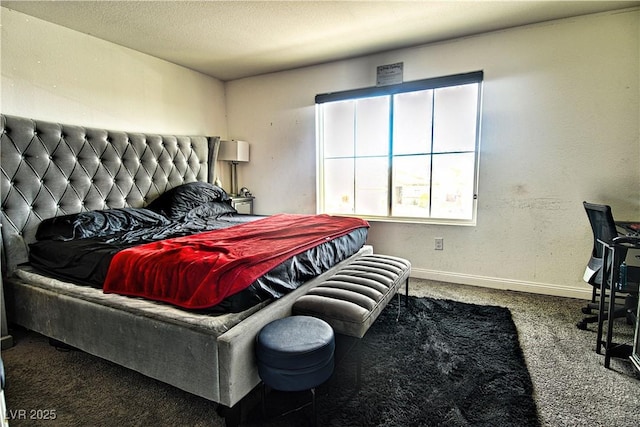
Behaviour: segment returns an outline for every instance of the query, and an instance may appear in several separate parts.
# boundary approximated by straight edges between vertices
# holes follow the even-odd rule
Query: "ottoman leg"
[[[263,419],[267,419],[266,399],[266,386],[264,382],[262,382],[261,393],[261,407],[262,411]]]
[[[317,419],[316,400],[316,392],[315,388],[311,388],[310,391],[311,391],[312,399],[312,424],[314,427],[317,426]]]

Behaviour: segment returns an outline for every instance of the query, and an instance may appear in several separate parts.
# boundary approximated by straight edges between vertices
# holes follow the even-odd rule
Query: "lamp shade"
[[[241,162],[249,162],[249,142],[243,141],[231,140],[233,141],[221,141],[218,157],[218,160],[222,161]]]

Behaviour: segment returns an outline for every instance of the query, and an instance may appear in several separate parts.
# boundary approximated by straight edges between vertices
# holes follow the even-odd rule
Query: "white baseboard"
[[[496,289],[510,290],[540,294],[590,300],[592,295],[592,288],[586,284],[584,289],[578,289],[574,287],[543,283],[525,281],[465,274],[439,271],[417,268],[412,268],[411,277],[423,279],[477,286]]]

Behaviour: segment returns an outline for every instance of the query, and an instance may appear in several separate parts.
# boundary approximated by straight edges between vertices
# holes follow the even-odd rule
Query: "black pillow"
[[[192,182],[173,188],[162,194],[148,205],[147,208],[163,215],[173,220],[180,220],[184,218],[188,212],[197,207],[210,202],[225,201],[230,199],[226,192],[221,188],[212,184],[204,182]]]
[[[209,202],[201,205],[193,209],[185,216],[187,219],[192,218],[204,218],[202,219],[215,218],[227,214],[234,214],[238,211],[228,202],[214,201],[216,202]]]
[[[161,215],[148,209],[138,208],[117,208],[113,209],[89,211],[46,219],[40,223],[36,233],[36,240],[68,240],[107,236],[121,232],[144,227],[162,226],[171,223],[168,219]]]

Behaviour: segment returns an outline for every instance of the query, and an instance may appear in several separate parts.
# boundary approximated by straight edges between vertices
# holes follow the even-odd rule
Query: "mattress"
[[[215,306],[199,312],[213,314],[243,312],[266,301],[279,298],[357,252],[366,242],[367,228],[358,228],[345,235],[323,243],[290,258],[253,282],[245,289],[227,298]],[[114,242],[110,239],[98,239],[60,240],[47,240],[39,241],[31,245],[30,255],[32,272],[38,271],[46,275],[60,280],[64,283],[74,283],[83,287],[101,289],[112,258],[119,250],[139,244],[125,239]],[[262,218],[257,216],[231,215],[216,219],[215,224],[210,224],[209,229],[218,229],[229,228],[237,224]],[[154,239],[143,239],[147,241]]]

